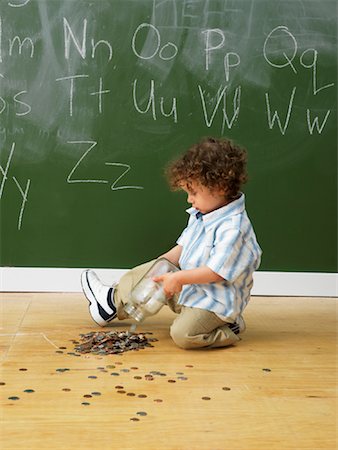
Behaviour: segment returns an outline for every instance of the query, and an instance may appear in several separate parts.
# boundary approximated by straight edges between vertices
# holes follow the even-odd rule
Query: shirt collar
[[[204,214],[199,211],[193,207],[187,209],[186,212],[191,215],[195,215],[196,219],[200,219],[201,218],[206,228],[213,225],[220,220],[242,213],[245,209],[245,195],[241,192],[239,198],[224,206],[208,213]]]

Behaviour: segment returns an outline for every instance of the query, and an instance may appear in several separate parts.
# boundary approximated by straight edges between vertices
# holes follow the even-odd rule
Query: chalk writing
[[[274,125],[276,121],[282,134],[285,135],[286,130],[289,124],[292,108],[293,103],[296,91],[296,87],[293,87],[289,102],[286,116],[285,121],[283,126],[280,119],[280,118],[277,111],[275,111],[272,115],[271,110],[269,93],[265,94],[267,110],[268,122],[269,127],[271,130],[274,126]]]
[[[323,130],[327,120],[331,111],[329,109],[326,113],[323,120],[322,121],[321,125],[319,125],[319,119],[317,116],[311,119],[311,115],[310,114],[311,112],[308,108],[307,111],[307,122],[309,131],[312,136],[315,126],[319,134],[321,134]]]
[[[207,127],[211,127],[212,125],[218,110],[223,101],[222,114],[222,131],[223,133],[226,124],[228,129],[231,129],[239,116],[240,110],[241,88],[239,85],[235,90],[235,93],[233,99],[233,114],[230,120],[227,110],[227,86],[221,87],[219,88],[217,93],[215,105],[212,110],[211,114],[208,114],[207,105],[207,98],[211,96],[207,95],[200,85],[198,85],[198,89],[200,96],[205,123]],[[209,99],[209,103],[211,102]]]
[[[73,101],[75,89],[74,82],[75,79],[84,78],[88,78],[88,75],[83,75],[85,74],[81,75],[76,75],[64,77],[57,78],[56,81],[59,81],[70,80],[69,100],[69,115],[72,116],[73,116]]]
[[[154,58],[158,54],[161,59],[166,61],[175,58],[178,52],[178,47],[174,43],[170,42],[161,47],[161,37],[159,32],[157,28],[153,25],[149,23],[141,23],[136,29],[133,35],[132,40],[132,49],[134,53],[138,58],[146,60]],[[150,39],[152,47],[149,52],[149,54],[143,54],[147,51],[143,48],[142,54],[136,49],[136,41],[141,30],[149,31],[147,32],[153,31],[154,42],[153,44],[153,39]]]
[[[74,186],[96,190],[106,189],[116,198],[125,190],[144,190],[144,186],[128,181],[135,169],[129,158],[117,157],[117,162],[105,161],[114,158],[100,157],[98,140],[103,136],[109,141],[123,135],[121,151],[130,152],[128,136],[124,139],[125,134],[140,132],[151,141],[151,134],[175,133],[179,130],[201,126],[197,133],[245,134],[251,117],[255,119],[261,137],[275,133],[282,136],[294,136],[295,128],[311,141],[328,136],[335,118],[330,95],[336,85],[329,56],[332,51],[332,34],[311,24],[321,23],[310,6],[303,7],[309,14],[298,21],[290,20],[291,12],[278,17],[260,19],[253,1],[250,7],[237,3],[191,0],[164,0],[148,2],[141,14],[128,12],[129,22],[118,16],[118,8],[123,2],[116,2],[116,15],[104,17],[111,10],[109,2],[91,2],[83,9],[80,2],[59,2],[57,7],[46,8],[46,1],[4,0],[0,18],[0,147],[7,151],[1,153],[0,170],[0,200],[4,203],[20,198],[17,229],[22,230],[36,191],[30,189],[34,180],[28,171],[24,180],[14,165],[30,158],[36,162],[48,157],[46,149],[64,149],[69,166],[61,176],[61,183]],[[36,18],[22,22],[26,10]],[[73,136],[90,136],[90,139],[73,140]],[[79,13],[73,6],[79,5]]]
[[[282,68],[290,66],[296,75],[297,71],[293,62],[297,54],[298,45],[296,39],[286,26],[278,26],[270,32],[265,40],[263,48],[263,54],[265,59],[268,63],[270,65],[277,68]],[[330,87],[334,87],[334,83],[330,83],[319,88],[317,86],[317,74],[318,52],[314,48],[309,48],[302,52],[300,59],[300,64],[306,68],[312,69],[313,94],[315,95],[319,92]],[[304,61],[308,53],[312,54],[312,60],[309,64]],[[280,51],[285,61],[281,62],[279,61]],[[279,49],[283,43],[286,47],[286,51]],[[290,42],[284,42],[285,35]],[[275,63],[272,59],[272,56],[277,59]],[[273,44],[271,50],[268,50],[272,42]],[[289,51],[289,55],[285,53]]]
[[[139,105],[137,99],[137,85],[138,81],[136,78],[133,83],[133,103],[136,110],[141,114],[145,114],[151,109],[153,120],[157,121],[156,109],[155,86],[155,81],[150,79],[150,89],[149,93],[148,102],[145,108],[143,110]],[[165,117],[173,117],[175,124],[178,120],[177,113],[177,101],[175,97],[172,100],[171,110],[167,114],[164,110],[164,98],[160,96],[160,110],[161,114]]]
[[[22,0],[20,3],[20,0],[17,1],[19,2],[8,2],[8,5],[11,7],[22,7],[26,5],[31,1],[29,0]]]
[[[2,180],[0,187],[0,200],[2,197],[3,193],[6,182],[8,178],[8,173],[10,165],[13,155],[15,148],[15,142],[13,142],[11,148],[8,159],[7,160],[5,170],[0,164],[0,172],[1,172],[3,177]]]
[[[70,183],[108,183],[108,180],[96,179],[73,179],[72,177],[74,173],[80,165],[81,163],[94,148],[95,146],[96,148],[97,142],[95,141],[68,141],[68,144],[73,144],[80,145],[84,144],[89,145],[89,147],[83,154],[72,169],[69,174],[67,178],[67,182]]]
[[[121,175],[117,178],[111,186],[111,190],[116,191],[116,190],[127,189],[144,189],[144,187],[140,186],[125,185],[123,186],[117,186],[117,184],[121,178],[125,176],[131,169],[131,166],[127,164],[120,163],[114,162],[107,162],[104,164],[111,166],[123,167],[125,169]]]
[[[75,144],[80,145],[84,144],[89,147],[80,158],[70,172],[67,178],[67,183],[99,183],[108,184],[109,182],[108,180],[100,179],[83,179],[85,178],[78,179],[72,178],[75,172],[78,168],[82,162],[92,150],[96,147],[97,143],[96,141],[68,141],[68,144]],[[123,172],[111,185],[111,190],[114,191],[125,189],[143,189],[143,186],[135,186],[131,185],[117,186],[117,184],[131,169],[130,165],[118,162],[105,162],[104,164],[108,166],[114,166],[126,168]]]
[[[82,59],[86,59],[87,51],[87,19],[83,19],[82,38],[82,42],[77,39],[67,19],[64,16],[63,20],[64,32],[64,56],[66,60],[70,60],[70,45],[72,41],[75,47],[75,48],[82,58]],[[99,40],[96,44],[94,38],[91,38],[91,44],[92,48],[91,57],[94,59],[97,48],[101,45],[105,46],[108,50],[108,61],[112,60],[113,54],[113,49],[110,43],[106,40]]]
[[[26,186],[23,190],[16,177],[12,176],[12,178],[20,193],[22,197],[22,201],[18,219],[17,229],[21,231],[23,216],[24,212],[26,203],[28,198],[28,193],[31,181],[29,178],[27,181]],[[8,179],[8,175],[10,168],[11,163],[15,149],[17,143],[13,142],[11,148],[6,164],[4,169],[0,164],[0,171],[2,175],[2,180],[0,186],[0,200],[2,200],[5,185]]]
[[[22,196],[22,202],[18,220],[18,230],[21,230],[23,214],[24,213],[25,205],[27,201],[27,198],[30,185],[30,179],[28,179],[26,185],[25,190],[22,189],[19,183],[15,177],[13,175],[13,179]]]

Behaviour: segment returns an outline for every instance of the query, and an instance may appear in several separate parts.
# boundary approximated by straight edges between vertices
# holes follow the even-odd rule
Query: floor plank
[[[337,300],[330,298],[285,298],[253,297],[246,311],[247,330],[238,345],[225,349],[187,351],[176,348],[169,335],[169,326],[175,314],[165,309],[137,328],[137,332],[150,331],[158,340],[153,347],[117,356],[69,355],[75,349],[71,340],[78,339],[80,334],[99,329],[89,316],[87,303],[81,294],[2,293],[0,297],[0,339],[1,361],[0,378],[1,448],[6,449],[125,449],[222,450],[227,448],[248,450],[275,449],[336,449],[337,389]],[[110,330],[127,330],[132,322],[117,322]],[[166,375],[155,375],[151,382],[144,377],[152,371]],[[68,347],[59,354],[59,347]],[[59,368],[70,369],[60,373]]]

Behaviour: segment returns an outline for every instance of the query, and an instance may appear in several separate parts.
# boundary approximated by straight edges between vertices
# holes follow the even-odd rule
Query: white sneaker
[[[117,310],[113,300],[114,286],[112,287],[103,284],[93,270],[86,270],[81,275],[81,282],[83,291],[90,304],[89,307],[90,314],[95,322],[102,327],[106,325],[117,316]]]

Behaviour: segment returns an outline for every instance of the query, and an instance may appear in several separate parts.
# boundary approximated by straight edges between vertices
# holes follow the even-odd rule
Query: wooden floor
[[[74,344],[70,341],[78,339],[80,334],[99,329],[89,317],[87,303],[81,294],[0,294],[0,344],[2,364],[0,373],[1,449],[115,449],[160,450],[287,449],[336,449],[337,323],[337,299],[253,297],[246,311],[247,330],[238,345],[226,349],[189,351],[176,348],[167,331],[174,316],[169,310],[163,310],[136,330],[153,332],[158,341],[150,348],[117,356],[73,356]],[[128,329],[131,322],[116,322],[114,330]],[[155,371],[152,381],[144,376]]]

